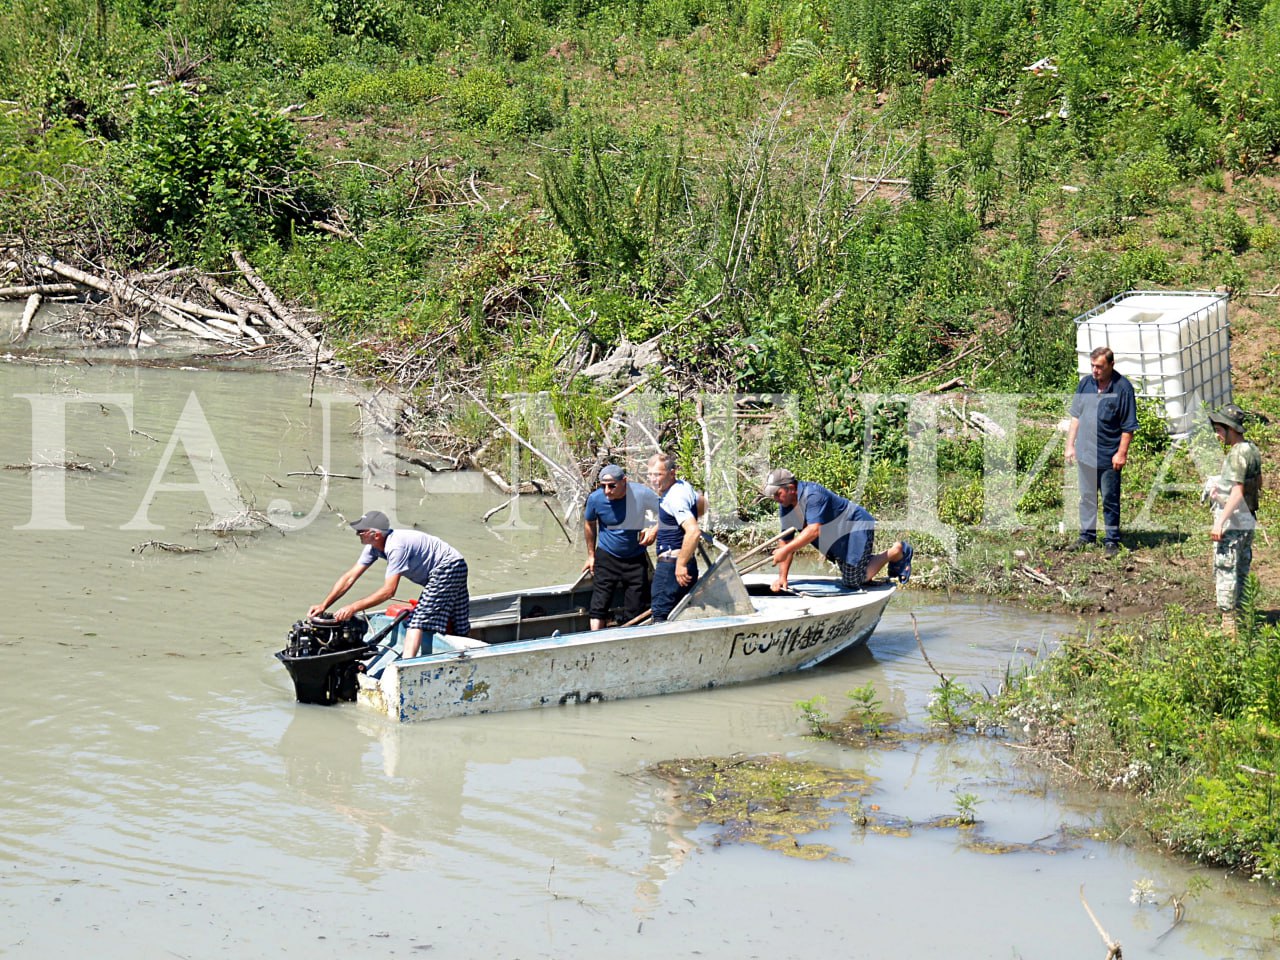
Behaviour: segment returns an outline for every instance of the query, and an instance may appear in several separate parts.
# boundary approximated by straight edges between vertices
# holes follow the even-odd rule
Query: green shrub
[[[128,189],[133,219],[141,228],[153,234],[172,239],[196,236],[205,228],[227,239],[246,242],[262,231],[280,234],[298,214],[306,196],[301,183],[305,165],[293,127],[276,113],[250,104],[228,102],[178,87],[139,100],[128,139],[116,152],[118,170]]]
[[[1250,229],[1248,246],[1260,252],[1264,252],[1274,249],[1280,242],[1280,230],[1275,225],[1267,224],[1260,224]]]
[[[519,15],[511,3],[501,3],[486,16],[479,24],[482,48],[492,58],[516,62],[527,60],[537,52],[539,46],[545,44],[545,33],[540,27]]]
[[[401,28],[396,9],[386,0],[315,0],[315,13],[319,21],[327,25],[336,34],[394,44],[400,38]]]
[[[1159,398],[1139,398],[1137,414],[1139,426],[1132,439],[1131,450],[1136,457],[1157,458],[1163,455],[1172,444],[1164,403]]]
[[[983,479],[980,475],[961,482],[947,483],[941,490],[938,501],[938,514],[942,522],[952,526],[965,527],[976,527],[982,522],[984,510],[984,486]]]
[[[33,119],[15,111],[0,113],[0,194],[39,191],[42,177],[62,179],[68,166],[93,166],[103,155],[102,143],[87,138],[71,121],[64,119],[43,128]]]
[[[552,126],[552,112],[546,95],[530,88],[515,86],[495,70],[478,66],[456,82],[448,93],[449,104],[465,123],[474,127],[484,127],[504,136],[542,131]]]
[[[480,67],[470,71],[453,85],[448,94],[449,101],[454,111],[464,122],[476,126],[484,126],[510,97],[508,81],[497,71],[489,68]]]
[[[315,33],[300,33],[286,32],[275,39],[275,52],[278,66],[300,77],[321,67],[333,53],[332,38]]]

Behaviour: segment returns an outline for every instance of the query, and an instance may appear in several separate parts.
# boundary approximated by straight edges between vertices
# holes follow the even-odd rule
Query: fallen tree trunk
[[[0,288],[0,300],[7,300],[20,299],[34,295],[44,296],[57,296],[77,293],[80,289],[78,285],[73,283],[54,283],[52,284],[35,284]]]
[[[213,299],[227,307],[237,318],[239,328],[243,335],[248,336],[260,345],[265,344],[265,338],[254,328],[251,314],[266,312],[264,307],[259,311],[255,305],[248,303],[230,291],[217,284],[212,278],[201,274],[196,277],[197,282]]]
[[[32,293],[29,297],[20,321],[18,330],[12,341],[14,343],[21,343],[27,336],[31,328],[34,318],[38,312],[42,299],[40,293]]]
[[[326,362],[332,358],[332,352],[322,349],[320,341],[281,303],[270,288],[255,271],[240,251],[232,251],[232,258],[238,268],[282,325],[292,333],[291,339],[303,346],[321,362]]]
[[[183,315],[151,294],[125,282],[115,282],[104,279],[44,255],[38,255],[36,261],[39,265],[75,282],[131,303],[141,304],[171,324],[197,337],[233,344],[233,339],[210,327]]]

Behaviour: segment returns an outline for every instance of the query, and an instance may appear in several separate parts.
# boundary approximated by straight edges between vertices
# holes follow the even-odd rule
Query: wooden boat
[[[473,597],[471,637],[433,635],[429,653],[407,660],[399,658],[408,610],[402,605],[368,617],[374,641],[353,640],[343,668],[340,649],[318,650],[311,656],[289,656],[294,644],[277,654],[294,676],[299,700],[328,703],[354,698],[400,722],[638,697],[716,687],[805,669],[868,640],[896,588],[887,583],[856,591],[841,587],[838,577],[793,577],[789,593],[772,594],[772,575],[740,576],[726,553],[710,567],[667,622],[589,631],[590,582]],[[300,682],[298,671],[314,666],[310,681]]]

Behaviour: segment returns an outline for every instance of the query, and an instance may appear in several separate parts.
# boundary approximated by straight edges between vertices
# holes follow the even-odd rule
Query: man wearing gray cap
[[[1242,602],[1243,586],[1250,570],[1262,474],[1262,464],[1258,448],[1244,438],[1246,412],[1232,402],[1211,413],[1208,418],[1219,440],[1228,446],[1227,453],[1219,475],[1210,479],[1207,491],[1213,506],[1214,518],[1210,536],[1214,544],[1213,562],[1217,605],[1221,614],[1223,631],[1232,636],[1236,633],[1235,615]]]
[[[887,564],[889,578],[904,584],[909,580],[914,549],[909,542],[897,541],[886,551],[874,553],[875,519],[866,509],[811,481],[801,481],[787,468],[777,468],[770,472],[765,481],[763,494],[779,504],[782,529],[795,528],[800,531],[786,540],[772,552],[772,561],[780,573],[771,588],[776,592],[787,589],[789,570],[795,553],[810,543],[841,569],[843,587],[859,590]]]
[[[373,593],[338,609],[333,615],[338,621],[350,619],[359,611],[378,606],[394,597],[402,575],[423,588],[408,622],[404,648],[404,658],[418,656],[424,631],[466,637],[470,631],[467,563],[458,551],[441,539],[421,531],[392,529],[387,515],[375,509],[349,524],[357,533],[363,549],[356,563],[338,579],[322,603],[309,608],[309,616],[317,616],[345,594],[376,560],[385,559],[388,565],[383,585]]]
[[[649,607],[651,590],[651,568],[646,549],[656,534],[658,499],[654,491],[642,484],[629,482],[622,467],[610,464],[602,468],[598,476],[598,486],[587,498],[584,510],[584,536],[588,555],[583,570],[593,574],[593,589],[589,612],[591,630],[600,630],[607,624],[615,590],[620,586],[623,593],[622,617],[624,623],[636,618]]]

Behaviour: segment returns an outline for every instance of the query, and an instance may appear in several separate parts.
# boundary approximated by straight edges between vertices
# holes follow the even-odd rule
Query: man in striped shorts
[[[379,511],[371,511],[349,525],[358,533],[363,549],[355,565],[340,577],[322,603],[310,608],[309,616],[315,616],[327,610],[330,604],[341,598],[376,560],[385,559],[388,565],[383,585],[372,594],[338,609],[333,616],[339,621],[349,619],[359,611],[378,606],[395,596],[401,576],[423,587],[416,607],[408,622],[403,656],[409,659],[418,655],[424,631],[465,637],[470,633],[468,577],[467,563],[458,551],[443,540],[420,531],[393,529],[386,515]]]
[[[788,588],[788,575],[794,554],[810,543],[841,569],[843,587],[859,590],[887,566],[889,578],[905,584],[909,580],[914,549],[909,542],[895,541],[887,550],[877,553],[874,549],[875,518],[861,505],[855,504],[814,482],[798,480],[789,469],[779,468],[770,472],[764,484],[764,495],[779,504],[782,529],[794,528],[800,532],[790,537],[772,552],[772,561],[780,570],[771,590],[777,592]]]

